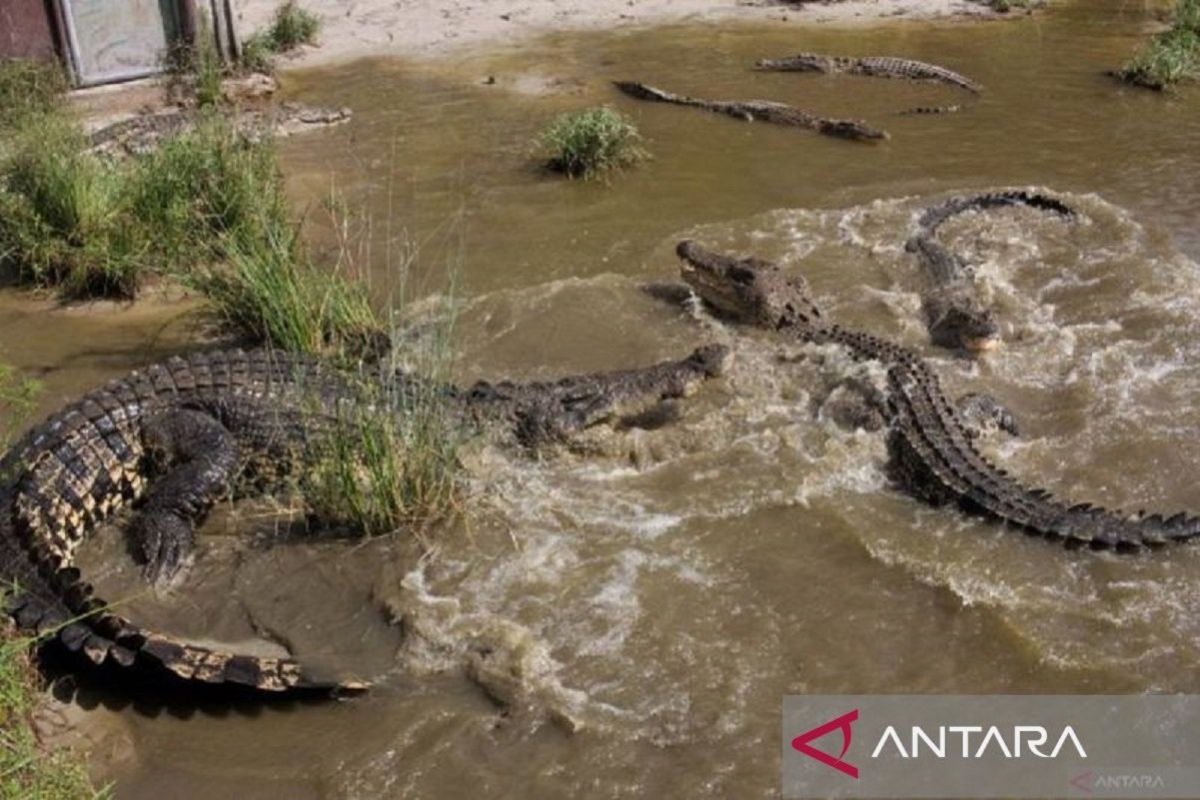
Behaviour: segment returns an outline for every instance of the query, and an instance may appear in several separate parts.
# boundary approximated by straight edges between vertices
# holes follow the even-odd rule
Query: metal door
[[[180,24],[176,0],[59,0],[70,59],[78,81],[82,85],[102,84],[143,77],[161,72],[168,43],[178,39]]]

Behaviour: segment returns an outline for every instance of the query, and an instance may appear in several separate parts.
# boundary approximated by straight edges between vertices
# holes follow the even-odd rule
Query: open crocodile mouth
[[[998,334],[985,336],[965,338],[963,341],[964,346],[969,352],[979,354],[990,352],[998,348],[1002,342],[1001,337]]]
[[[708,305],[719,314],[737,319],[746,315],[747,309],[732,284],[732,280],[729,274],[729,265],[717,260],[709,260],[708,255],[688,240],[678,244],[677,253],[681,260],[680,267],[680,275],[687,285]]]

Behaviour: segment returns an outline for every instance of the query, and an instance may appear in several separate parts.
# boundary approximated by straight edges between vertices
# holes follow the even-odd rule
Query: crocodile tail
[[[1040,210],[1056,213],[1068,219],[1075,219],[1077,212],[1061,200],[1049,195],[1027,190],[1017,189],[980,193],[982,194],[956,196],[926,210],[920,216],[918,224],[923,233],[931,234],[951,217],[968,211],[981,210],[1018,205],[1023,205]]]
[[[294,659],[225,652],[136,626],[125,618],[111,611],[111,606],[95,596],[90,584],[81,579],[78,569],[67,567],[56,572],[50,582],[59,603],[48,603],[34,595],[27,594],[14,601],[15,617],[23,627],[36,615],[36,629],[43,630],[47,623],[53,623],[59,640],[68,650],[82,654],[97,665],[110,661],[124,667],[133,666],[138,660],[147,661],[181,678],[209,684],[232,684],[266,692],[283,692],[293,690],[357,691],[368,687],[362,681],[330,679],[312,674]],[[63,620],[63,608],[73,615]]]

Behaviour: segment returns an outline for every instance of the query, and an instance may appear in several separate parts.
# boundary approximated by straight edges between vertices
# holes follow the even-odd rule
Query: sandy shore
[[[956,16],[996,16],[985,6],[969,0],[847,0],[835,3],[813,2],[795,4],[765,0],[300,0],[303,7],[319,15],[323,23],[318,46],[305,48],[291,63],[306,66],[344,61],[359,57],[385,55],[416,57],[442,55],[460,47],[511,41],[552,30],[610,28],[672,22],[729,20],[780,21],[789,24],[860,24],[886,18],[923,19]],[[267,25],[280,0],[233,0],[239,34],[244,37]]]

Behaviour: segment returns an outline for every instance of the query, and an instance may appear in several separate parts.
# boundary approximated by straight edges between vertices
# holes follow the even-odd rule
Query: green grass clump
[[[40,385],[37,381],[20,376],[10,365],[0,363],[0,450],[7,450],[19,428],[27,418],[33,409],[35,400],[41,389]]]
[[[630,166],[646,158],[648,153],[641,147],[641,137],[632,121],[610,107],[599,107],[558,116],[538,138],[539,145],[548,153],[546,163],[552,169],[572,177],[594,179],[603,177],[612,171]]]
[[[358,394],[364,401],[342,411],[335,423],[333,434],[317,455],[316,468],[306,472],[301,489],[310,508],[321,522],[372,536],[406,530],[423,542],[430,526],[456,514],[460,506],[459,450],[466,436],[444,381],[449,362],[448,339],[435,336],[404,353],[414,372],[400,371],[393,360],[359,371]]]
[[[25,118],[5,144],[5,155],[0,164],[0,267],[11,270],[21,283],[57,288],[68,297],[133,297],[143,278],[143,251],[149,243],[123,201],[125,169],[107,166],[83,151],[86,141],[75,125],[59,114],[34,114]]]
[[[112,797],[108,790],[97,791],[90,782],[84,762],[73,752],[66,750],[49,751],[39,742],[29,720],[41,699],[40,679],[29,655],[33,642],[28,639],[14,637],[9,624],[0,633],[0,800],[26,800],[33,797],[42,800],[79,800]]]
[[[1172,27],[1152,39],[1116,74],[1129,83],[1160,90],[1186,79],[1195,78],[1200,71],[1200,0],[1177,0],[1173,13]]]
[[[272,61],[273,51],[268,35],[261,33],[257,33],[247,38],[241,45],[239,68],[244,72],[272,73],[274,67]]]
[[[305,44],[315,44],[321,21],[316,15],[298,6],[294,0],[290,0],[278,8],[269,27],[250,36],[241,45],[240,68],[246,72],[271,72],[273,68],[273,55],[286,52]]]
[[[60,107],[67,86],[66,78],[60,67],[25,59],[0,60],[0,132],[12,126],[31,114],[45,114]]]
[[[267,32],[267,37],[273,52],[285,52],[304,44],[314,44],[320,27],[320,20],[312,13],[299,7],[295,0],[289,0],[278,8],[272,23]]]
[[[54,288],[69,298],[114,297],[133,298],[150,274],[184,274],[222,255],[219,234],[251,227],[261,218],[286,216],[282,185],[269,144],[248,141],[217,116],[168,141],[153,152],[117,162],[86,152],[87,141],[74,123],[62,114],[30,116],[8,141],[6,156],[0,161],[0,264],[26,285]]]
[[[292,225],[279,225],[265,217],[247,228],[233,231],[220,238],[225,260],[191,272],[184,280],[206,297],[212,310],[227,326],[252,341],[267,343],[284,350],[317,354],[357,354],[372,350],[384,334],[383,327],[371,304],[365,287],[335,269],[326,269],[310,259],[298,239],[298,230]]]

